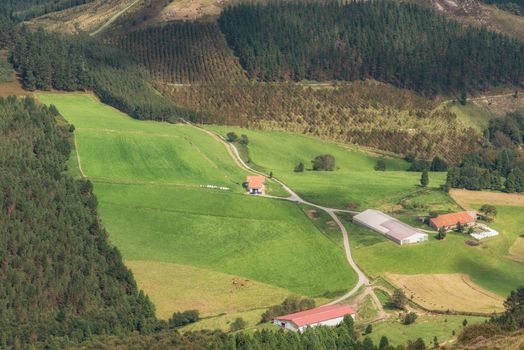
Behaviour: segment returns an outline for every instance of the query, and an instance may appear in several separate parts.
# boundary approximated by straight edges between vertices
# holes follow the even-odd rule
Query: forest
[[[93,90],[103,102],[113,106],[138,119],[150,119],[164,121],[170,120],[174,121],[180,117],[193,118],[193,114],[189,111],[177,107],[154,89],[150,83],[150,76],[147,69],[124,52],[87,35],[75,36],[59,36],[48,33],[42,30],[32,31],[23,26],[17,29],[12,29],[12,33],[7,40],[12,40],[4,44],[12,50],[11,60],[15,68],[20,75],[22,83],[25,89],[32,91],[37,89],[44,90],[54,89],[66,91],[85,90]]]
[[[0,348],[8,348],[30,343],[39,348],[47,345],[63,349],[68,342],[80,342],[94,335],[113,334],[126,334],[133,331],[146,331],[156,322],[153,306],[145,295],[139,291],[131,273],[123,264],[120,253],[108,243],[107,234],[97,217],[97,201],[91,184],[88,180],[75,181],[64,172],[71,149],[72,128],[61,120],[55,107],[38,106],[32,98],[20,99],[10,97],[0,101]]]
[[[466,153],[459,167],[451,168],[448,173],[446,184],[447,188],[464,188],[472,190],[480,190],[484,189],[495,190],[503,190],[510,193],[519,192],[524,192],[524,155],[521,148],[524,143],[524,114],[520,112],[512,112],[501,118],[496,118],[489,121],[489,125],[485,131],[485,137],[490,143],[477,152]]]
[[[481,0],[484,2],[488,4],[493,4],[497,6],[499,8],[503,10],[508,11],[514,14],[524,16],[524,0]]]
[[[437,94],[481,89],[502,84],[518,84],[524,76],[524,44],[518,41],[483,28],[464,26],[433,11],[415,5],[390,1],[377,0],[362,2],[350,2],[343,4],[336,2],[270,2],[264,5],[248,3],[227,7],[219,17],[219,25],[249,76],[262,81],[301,80],[354,80],[371,78],[432,96]]]
[[[144,64],[151,72],[155,80],[171,83],[207,83],[219,80],[226,80],[230,81],[245,80],[245,73],[229,49],[216,23],[200,22],[174,22],[161,26],[157,26],[135,31],[110,39],[109,40]]]
[[[26,20],[49,13],[62,10],[91,2],[95,0],[3,0],[0,4],[0,13],[8,14],[8,16],[21,21]]]

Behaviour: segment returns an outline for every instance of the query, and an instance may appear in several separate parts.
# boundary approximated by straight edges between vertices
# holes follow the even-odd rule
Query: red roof
[[[263,186],[265,181],[265,177],[263,176],[248,176],[246,181],[248,184],[248,189],[261,189]]]
[[[453,213],[442,215],[439,216],[430,220],[433,225],[438,228],[443,227],[447,227],[455,225],[460,222],[462,224],[466,224],[475,222],[475,218],[471,216],[468,212],[464,211],[463,212]]]
[[[349,314],[352,315],[356,313],[352,308],[348,306],[338,305],[328,305],[304,311],[277,317],[274,319],[280,320],[284,320],[292,322],[299,327],[306,325],[319,323],[320,322],[330,320],[335,318],[342,317]]]

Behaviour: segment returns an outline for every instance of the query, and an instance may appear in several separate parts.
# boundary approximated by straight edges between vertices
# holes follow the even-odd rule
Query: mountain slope
[[[0,101],[0,201],[0,348],[31,344],[38,347],[53,343],[62,347],[67,338],[73,342],[85,340],[93,334],[113,334],[144,330],[155,318],[152,306],[144,295],[138,291],[132,275],[122,262],[119,252],[108,244],[107,235],[97,217],[97,200],[92,191],[92,185],[85,181],[75,181],[63,173],[70,150],[70,128],[66,125],[56,126],[56,109],[37,107],[32,99],[19,100],[11,96]]]

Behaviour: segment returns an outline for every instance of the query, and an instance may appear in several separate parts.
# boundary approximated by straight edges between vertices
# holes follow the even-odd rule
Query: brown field
[[[488,204],[506,206],[524,206],[524,194],[511,194],[499,192],[477,191],[472,191],[460,189],[453,189],[449,191],[450,196],[462,207],[465,209],[472,209],[470,204]]]
[[[185,265],[148,261],[126,261],[126,265],[131,269],[140,289],[144,290],[156,307],[157,318],[166,319],[170,318],[174,312],[195,309],[199,310],[201,316],[212,316],[224,313],[232,314],[253,309],[262,309],[279,303],[292,293],[284,289],[239,277]]]
[[[523,237],[519,237],[512,245],[509,250],[509,257],[514,260],[516,261],[523,262],[524,264],[524,239]]]
[[[11,95],[22,96],[26,96],[31,94],[31,92],[24,90],[21,85],[15,74],[13,72],[13,78],[12,82],[8,83],[4,83],[0,84],[0,96],[7,96]]]
[[[504,299],[497,295],[481,288],[473,283],[468,276],[460,274],[430,274],[408,275],[386,274],[386,277],[396,286],[403,289],[408,297],[418,304],[429,310],[468,312],[489,313],[502,311]]]

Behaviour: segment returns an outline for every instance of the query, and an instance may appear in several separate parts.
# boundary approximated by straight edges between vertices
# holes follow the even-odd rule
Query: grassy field
[[[509,257],[516,261],[523,262],[524,264],[524,237],[519,237],[510,248],[509,251]]]
[[[175,302],[160,291],[171,285],[190,286],[193,282],[211,286],[226,275],[263,287],[243,294],[239,309],[232,310],[228,296],[220,294],[228,289],[223,285],[209,295],[209,305],[205,306],[207,315],[225,312],[240,311],[281,302],[284,293],[314,296],[338,294],[350,288],[357,280],[344,258],[343,249],[324,236],[307,217],[301,208],[292,203],[244,195],[241,184],[247,174],[236,166],[223,145],[199,129],[186,125],[175,125],[134,120],[107,106],[100,104],[91,95],[42,93],[37,96],[43,103],[56,105],[65,118],[76,126],[77,145],[83,171],[94,183],[102,219],[112,241],[135,270],[139,286],[149,291],[163,317],[191,306],[195,297],[187,294]],[[180,272],[180,265],[202,272],[197,282],[193,281],[192,273]],[[229,192],[200,187],[208,184],[229,187]],[[166,272],[148,273],[150,265]]]
[[[403,289],[409,297],[413,301],[429,310],[438,310],[443,311],[452,310],[462,312],[479,312],[489,314],[493,312],[500,312],[504,310],[503,305],[504,298],[495,294],[482,289],[472,283],[468,276],[457,274],[437,274],[415,275],[407,275],[387,274],[387,278],[397,286]]]
[[[249,138],[249,148],[252,161],[268,171],[272,171],[275,176],[283,180],[307,200],[319,204],[342,208],[350,207],[362,210],[372,207],[390,210],[407,194],[419,189],[420,173],[405,171],[410,165],[403,160],[389,157],[384,157],[387,171],[380,172],[373,169],[381,155],[352,147],[324,141],[301,135],[282,132],[266,132],[231,128],[219,126],[210,126],[210,128],[225,135],[228,131],[232,130],[239,134],[246,134]],[[308,170],[302,173],[294,173],[294,167],[301,161],[307,169],[311,169],[311,161],[315,156],[330,153],[336,158],[336,170],[331,172],[316,172]],[[445,173],[430,173],[430,187],[438,187],[444,182]]]
[[[181,310],[198,309],[203,317],[218,315],[222,313],[234,314],[255,308],[263,310],[266,306],[273,305],[275,300],[283,300],[289,295],[289,291],[277,287],[235,276],[194,267],[195,266],[149,261],[126,260],[126,264],[133,272],[136,279],[140,282],[140,286],[157,305],[156,312],[158,317],[165,319],[170,318],[174,310]]]
[[[391,319],[379,323],[373,324],[373,331],[369,336],[375,343],[379,342],[382,335],[386,335],[392,345],[404,345],[410,340],[414,340],[418,338],[422,338],[429,349],[432,344],[435,336],[441,344],[454,338],[453,331],[458,335],[463,328],[462,323],[465,318],[469,324],[483,322],[486,318],[476,317],[470,317],[446,315],[447,316],[434,315],[436,316],[422,316],[417,319],[415,323],[407,326],[402,324],[396,319]]]

